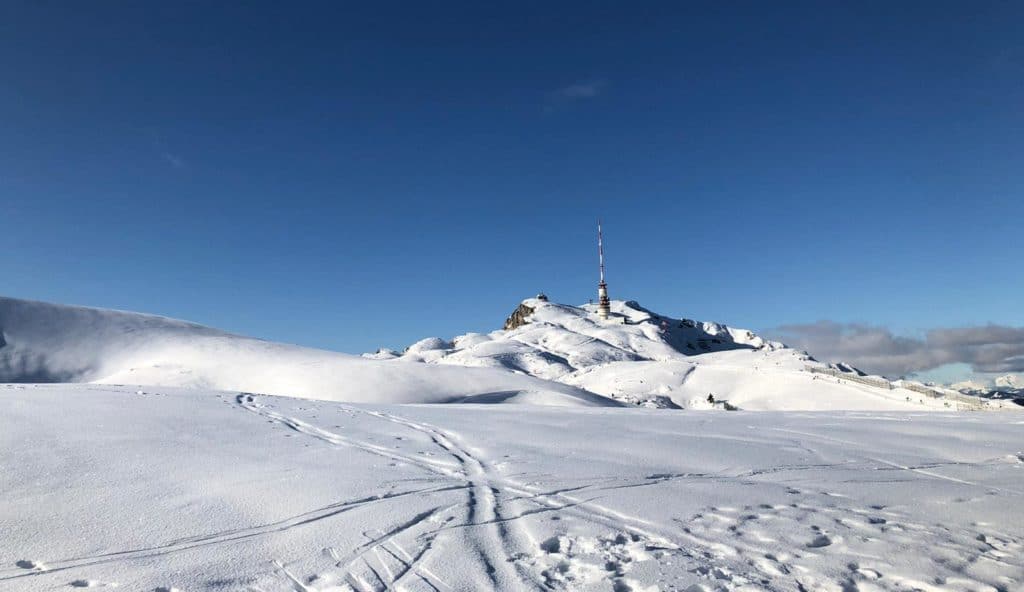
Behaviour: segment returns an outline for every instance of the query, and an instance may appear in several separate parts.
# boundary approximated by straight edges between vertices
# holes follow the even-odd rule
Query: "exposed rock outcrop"
[[[506,320],[503,329],[506,330],[513,330],[529,322],[529,318],[533,313],[535,309],[525,304],[521,303]]]

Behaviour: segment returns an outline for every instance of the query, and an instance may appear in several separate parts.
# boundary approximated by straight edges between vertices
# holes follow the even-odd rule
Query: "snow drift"
[[[391,403],[510,402],[562,405],[616,405],[613,401],[575,387],[493,368],[473,369],[387,362],[239,336],[192,323],[152,315],[0,298],[0,382],[86,382],[174,386],[227,390],[240,390],[335,401]]]

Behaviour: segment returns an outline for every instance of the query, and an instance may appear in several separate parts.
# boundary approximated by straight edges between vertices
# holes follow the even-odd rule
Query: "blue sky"
[[[1010,2],[788,3],[471,3],[428,6],[424,3],[265,3],[9,2],[0,7],[0,293],[10,296],[161,313],[266,338],[354,352],[404,345],[421,337],[497,328],[519,300],[542,290],[561,302],[584,302],[595,293],[594,220],[605,218],[610,292],[662,312],[761,329],[823,320],[865,323],[916,337],[937,326],[1024,325],[1021,223],[1024,180],[1024,4]]]

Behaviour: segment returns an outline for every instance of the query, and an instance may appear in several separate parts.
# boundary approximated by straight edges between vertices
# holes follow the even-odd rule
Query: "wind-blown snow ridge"
[[[438,365],[499,368],[575,386],[628,403],[656,407],[709,408],[715,407],[769,410],[953,409],[966,403],[935,399],[880,379],[881,388],[866,380],[856,380],[864,374],[844,365],[828,366],[779,342],[768,341],[750,331],[716,323],[674,318],[653,312],[632,301],[612,301],[612,323],[599,320],[594,304],[576,307],[534,298],[523,301],[511,318],[513,328],[484,334],[470,333],[447,340],[432,337],[412,344],[401,354],[384,350],[365,356]],[[840,371],[839,375],[825,374],[830,367]]]
[[[516,402],[562,405],[614,405],[618,404],[575,387],[497,369],[436,367],[414,364],[396,365],[354,356],[239,336],[192,323],[145,314],[0,298],[0,333],[5,337],[0,349],[0,382],[85,382],[171,386],[228,390],[241,390],[314,399],[377,403]]]

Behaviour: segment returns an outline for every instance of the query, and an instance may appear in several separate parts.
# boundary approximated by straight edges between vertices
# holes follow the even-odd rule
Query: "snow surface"
[[[556,405],[618,405],[613,401],[571,386],[495,369],[466,369],[408,364],[391,364],[355,356],[244,337],[187,322],[152,315],[0,298],[0,382],[83,382],[174,386],[229,390],[247,390],[307,398],[356,402],[401,403],[430,403],[491,400]]]
[[[94,384],[52,385],[0,384],[0,589],[41,592],[86,587],[145,591],[538,590],[624,590],[1011,591],[1024,589],[1024,416],[1012,413],[807,412],[694,412],[666,410],[483,405],[357,405],[198,389],[144,388]]]
[[[660,316],[631,303],[615,302],[613,322],[600,322],[592,309],[529,300],[530,322],[514,330],[421,340],[406,350],[359,357],[263,341],[164,317],[0,298],[0,383],[0,418],[0,590],[45,591],[92,588],[169,592],[234,590],[319,592],[407,590],[816,591],[986,590],[1000,592],[1024,589],[1024,479],[1024,415],[1017,413],[924,413],[950,404],[904,388],[880,387],[846,367],[826,367],[806,355],[739,329]],[[670,409],[624,408],[623,402]]]

